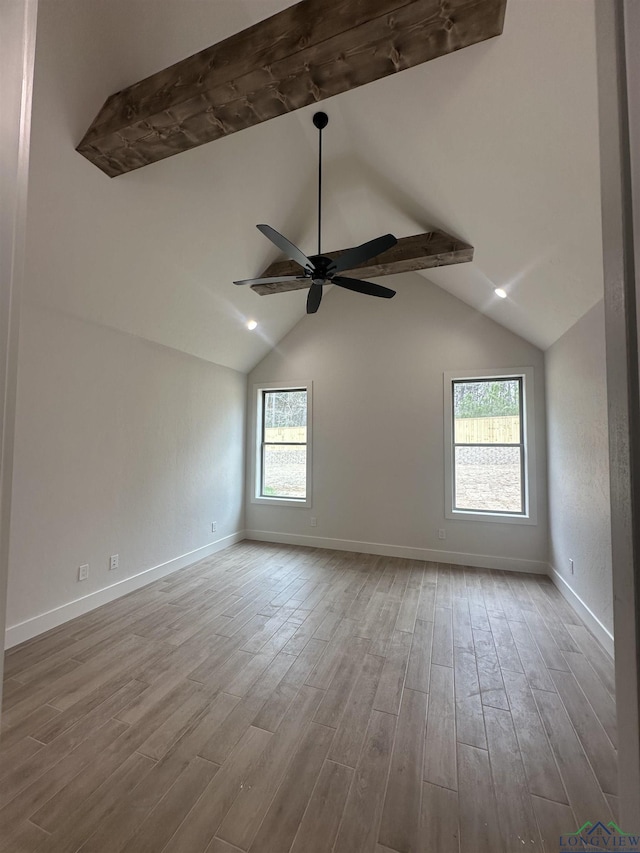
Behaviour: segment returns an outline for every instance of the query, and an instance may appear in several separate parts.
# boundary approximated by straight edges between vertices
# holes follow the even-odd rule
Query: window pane
[[[454,439],[456,443],[503,444],[520,444],[520,380],[497,380],[470,382],[453,382],[454,401]]]
[[[266,445],[264,449],[263,470],[263,487],[262,496],[269,497],[306,498],[306,458],[307,450],[306,446],[272,446]]]
[[[295,390],[293,391],[276,391],[264,392],[264,441],[288,443],[296,442],[307,443],[307,390]]]
[[[521,447],[455,447],[455,509],[462,510],[501,511],[505,512],[522,513]]]

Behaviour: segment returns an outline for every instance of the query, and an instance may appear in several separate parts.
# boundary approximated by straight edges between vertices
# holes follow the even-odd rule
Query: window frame
[[[303,382],[269,383],[255,383],[253,393],[252,441],[251,494],[250,502],[254,504],[271,506],[307,508],[312,507],[312,381]],[[265,392],[282,391],[302,391],[306,391],[307,397],[306,488],[306,498],[262,496],[264,461],[264,444],[263,439],[264,417],[263,404]],[[285,444],[297,444],[291,442]]]
[[[537,501],[535,451],[534,376],[534,367],[518,368],[497,368],[468,371],[445,371],[444,376],[444,430],[445,484],[445,518],[449,520],[460,520],[531,525],[537,524]],[[455,509],[455,446],[455,430],[453,389],[455,382],[492,381],[519,379],[521,383],[521,421],[520,426],[521,444],[494,444],[490,446],[509,446],[522,448],[521,461],[523,510],[521,514],[499,510]]]

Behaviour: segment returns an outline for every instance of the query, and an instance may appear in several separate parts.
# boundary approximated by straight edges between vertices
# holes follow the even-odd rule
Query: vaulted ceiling
[[[254,227],[257,222],[268,222],[310,253],[315,243],[316,134],[310,106],[111,180],[74,150],[105,97],[290,5],[285,0],[40,0],[28,223],[27,299],[246,372],[304,316],[305,291],[262,297],[230,282],[259,274],[279,255]],[[602,281],[594,8],[591,0],[509,0],[502,36],[322,101],[331,121],[325,135],[325,246],[348,247],[389,231],[402,238],[438,227],[475,246],[474,262],[407,274],[426,277],[543,349],[549,346],[602,296]],[[244,322],[256,318],[259,329],[248,333]],[[505,288],[509,298],[497,300],[493,288]],[[304,322],[323,322],[322,311]]]

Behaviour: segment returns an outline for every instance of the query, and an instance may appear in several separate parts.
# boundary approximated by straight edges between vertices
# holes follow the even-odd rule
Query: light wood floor
[[[380,557],[245,542],[13,649],[7,656],[3,734],[0,744],[0,849],[11,853],[97,851],[108,853],[330,853],[428,853],[511,853],[528,849],[558,853],[558,835],[576,831],[585,821],[610,820],[617,814],[616,731],[613,664],[547,578]]]

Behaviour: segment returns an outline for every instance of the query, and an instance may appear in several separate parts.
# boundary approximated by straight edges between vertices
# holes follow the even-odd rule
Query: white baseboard
[[[604,625],[568,583],[555,569],[552,565],[549,565],[549,574],[552,580],[559,591],[580,617],[588,628],[596,637],[604,648],[613,659],[614,656],[614,639],[613,635]]]
[[[292,544],[318,548],[382,555],[476,567],[541,574],[547,575],[549,568],[547,562],[485,555],[470,554],[397,545],[318,537],[258,530],[247,530],[244,535],[247,539],[285,544]]]
[[[13,647],[107,603],[210,556],[245,538],[245,531],[239,531],[193,551],[187,553],[154,567],[145,570],[137,574],[44,613],[7,628],[5,636],[5,650]]]

